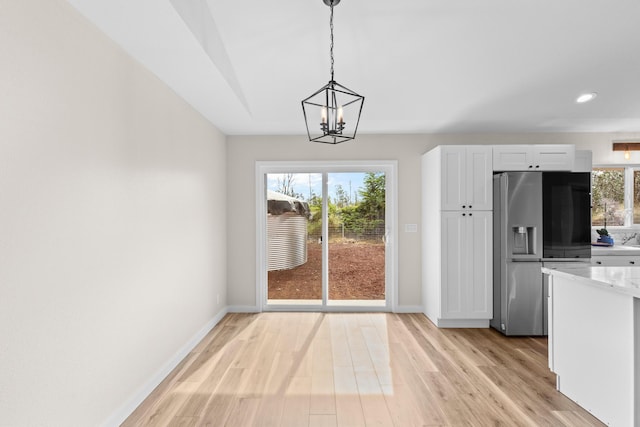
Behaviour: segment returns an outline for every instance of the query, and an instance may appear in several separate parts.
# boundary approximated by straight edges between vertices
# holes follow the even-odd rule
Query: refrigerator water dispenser
[[[513,255],[534,255],[536,252],[535,247],[535,243],[536,227],[532,226],[532,227],[517,226],[512,228],[513,242]]]

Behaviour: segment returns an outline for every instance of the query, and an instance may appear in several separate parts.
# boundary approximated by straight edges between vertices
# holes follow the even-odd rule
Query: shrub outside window
[[[592,225],[601,227],[618,226],[625,226],[625,168],[615,168],[594,168],[592,172]]]

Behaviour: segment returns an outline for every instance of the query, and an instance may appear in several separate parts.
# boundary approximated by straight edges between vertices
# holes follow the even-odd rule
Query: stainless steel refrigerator
[[[491,326],[507,335],[544,335],[544,304],[541,269],[542,265],[543,225],[542,198],[542,172],[510,172],[494,175],[494,317],[491,322]]]
[[[494,316],[490,325],[506,335],[547,335],[547,299],[541,267],[549,262],[567,268],[590,261],[591,254],[590,173],[552,172],[505,172],[494,175],[494,269]]]

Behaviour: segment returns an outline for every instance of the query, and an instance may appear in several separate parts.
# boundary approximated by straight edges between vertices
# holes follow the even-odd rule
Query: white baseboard
[[[400,306],[395,307],[395,313],[423,313],[424,311],[422,306],[415,306],[404,305]]]
[[[151,393],[171,372],[222,319],[229,311],[229,308],[224,308],[210,320],[181,348],[177,351],[173,357],[164,364],[140,389],[135,395],[126,402],[107,419],[102,425],[104,427],[116,427],[121,425],[133,412]]]
[[[440,328],[490,328],[490,321],[487,319],[438,319],[437,323],[436,325]]]
[[[229,306],[227,310],[230,313],[258,313],[263,311],[259,307],[255,306]],[[423,313],[423,306],[416,306],[404,305],[402,306],[397,306],[394,312],[397,313]],[[373,309],[370,307],[365,307],[362,311],[370,311]],[[300,310],[300,307],[296,307],[296,310]],[[379,311],[376,306],[376,308],[374,311]],[[312,309],[317,311],[317,308]],[[350,308],[353,309],[353,307]]]

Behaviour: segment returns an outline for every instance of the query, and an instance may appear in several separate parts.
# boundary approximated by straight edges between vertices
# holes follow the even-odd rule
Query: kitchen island
[[[569,270],[542,268],[544,273],[549,275],[549,367],[557,376],[557,389],[605,423],[612,426],[640,426],[640,267],[627,267],[588,266]]]

